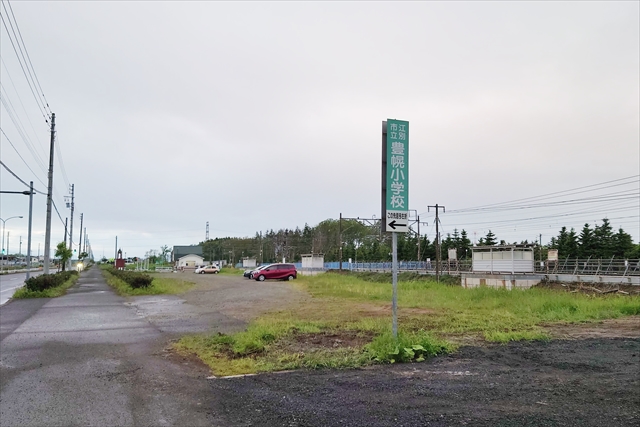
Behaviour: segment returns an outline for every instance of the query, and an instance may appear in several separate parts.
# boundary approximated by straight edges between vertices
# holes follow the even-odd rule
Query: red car
[[[273,279],[292,280],[297,278],[297,270],[293,264],[285,264],[280,263],[276,264],[272,264],[258,271],[253,271],[253,278],[258,281],[263,281],[266,279]]]

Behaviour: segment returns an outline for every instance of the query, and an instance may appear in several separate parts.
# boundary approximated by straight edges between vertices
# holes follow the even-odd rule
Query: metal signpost
[[[409,133],[409,121],[390,119],[382,122],[382,214],[384,231],[392,233],[392,275],[393,295],[392,308],[393,320],[392,329],[393,335],[396,339],[398,332],[397,317],[397,280],[398,272],[397,249],[397,232],[408,233],[409,211],[409,172],[408,167]]]

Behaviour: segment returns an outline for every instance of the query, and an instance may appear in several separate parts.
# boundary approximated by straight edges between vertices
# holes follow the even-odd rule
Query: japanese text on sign
[[[388,119],[387,124],[388,126],[387,133],[387,197],[386,205],[387,210],[408,210],[408,141],[409,123],[406,121]]]

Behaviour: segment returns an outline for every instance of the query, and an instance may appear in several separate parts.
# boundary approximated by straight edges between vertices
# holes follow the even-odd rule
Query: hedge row
[[[146,288],[150,286],[154,278],[147,274],[138,272],[123,270],[119,270],[111,268],[107,270],[113,275],[127,283],[127,284],[133,288]]]
[[[26,288],[30,291],[42,291],[46,289],[53,288],[61,285],[71,278],[74,275],[78,275],[78,271],[72,270],[70,271],[63,271],[52,274],[43,274],[38,276],[30,277],[25,283]]]

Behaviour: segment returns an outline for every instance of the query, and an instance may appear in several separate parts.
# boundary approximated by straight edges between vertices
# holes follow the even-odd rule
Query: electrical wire
[[[20,158],[25,164],[30,171],[31,171],[38,181],[46,187],[46,184],[39,178],[20,154],[13,144],[2,129],[0,127],[0,130],[12,147],[16,152]]]
[[[30,184],[28,184],[10,169],[5,163],[0,160],[0,165],[1,165],[12,175],[19,181],[27,187],[31,188]],[[35,189],[33,191],[40,194],[47,195],[47,194],[42,192]]]
[[[11,4],[9,0],[6,0],[7,3],[11,12],[12,17],[18,31],[19,36],[28,60],[36,82],[39,89],[39,92],[44,100],[44,102],[49,110],[49,119],[52,113],[50,107],[49,109],[49,104],[43,91],[36,73],[29,55],[25,44],[20,31],[17,21],[13,12]]]
[[[19,93],[8,69],[4,61],[1,57],[0,60],[8,78],[21,105],[24,113],[30,125],[34,135],[36,135],[36,139],[39,143],[39,148],[45,153],[47,153],[39,137],[40,134],[36,131],[32,121],[30,120],[30,116],[27,112],[26,108]],[[5,88],[5,93],[7,92]]]
[[[14,124],[18,133],[30,152],[35,161],[42,171],[46,173],[46,169],[43,164],[43,161],[38,154],[30,140],[23,130],[18,118],[14,114],[12,106],[9,102],[10,102],[6,96],[6,90],[4,96],[0,95],[0,101],[5,108],[5,110]]]
[[[5,29],[17,58],[23,73],[28,84],[32,94],[41,113],[44,118],[46,123],[49,123],[47,119],[48,117],[44,110],[43,110],[41,102],[38,98],[35,92],[31,81],[27,75],[22,61],[14,43],[14,40],[5,21],[3,16],[0,15],[1,20],[4,25]],[[9,23],[15,36],[15,30],[13,29],[13,25],[7,15],[7,20],[9,20]],[[3,1],[3,9],[4,8],[6,13],[6,8]],[[22,51],[20,47],[21,53]]]

